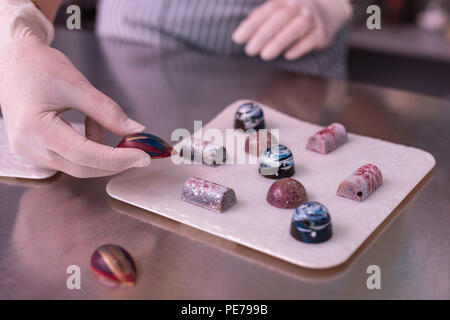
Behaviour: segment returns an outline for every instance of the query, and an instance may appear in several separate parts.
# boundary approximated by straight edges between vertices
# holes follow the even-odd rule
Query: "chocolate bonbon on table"
[[[336,149],[341,146],[348,141],[346,129],[342,124],[338,123],[334,123],[329,126],[319,131],[310,137],[307,142],[306,148],[319,153],[326,154]]]
[[[160,138],[152,134],[146,133],[138,133],[127,137],[121,140],[117,146],[119,148],[137,148],[144,151],[149,154],[152,159],[159,159],[163,158],[170,157],[173,149],[171,145]]]
[[[227,157],[227,153],[226,148],[218,144],[212,143],[207,141],[203,141],[191,138],[188,138],[184,143],[180,151],[180,156],[188,158],[196,162],[205,164],[210,166],[214,166],[226,163]]]
[[[235,123],[234,125],[235,129],[242,129],[245,131],[249,129],[259,130],[265,128],[264,116],[262,108],[255,102],[246,102],[239,106],[236,112],[235,117]]]
[[[337,191],[337,195],[353,200],[360,202],[364,200],[369,196],[377,189],[382,185],[383,179],[381,171],[378,167],[372,164],[365,164],[358,169],[351,175],[339,184]]]
[[[286,146],[277,144],[270,146],[264,151],[259,160],[259,174],[267,178],[274,179],[278,179],[290,177],[295,174],[295,168],[294,161],[292,153]]]
[[[226,187],[210,181],[195,177],[191,177],[186,181],[184,185],[181,199],[185,201],[201,207],[221,213],[233,206],[237,202],[235,193],[233,189]]]
[[[260,156],[269,146],[273,145],[278,144],[277,139],[269,132],[265,129],[264,129],[253,132],[246,138],[245,147],[245,151],[249,154],[255,156]]]
[[[291,222],[290,234],[296,239],[306,243],[318,243],[326,241],[332,237],[332,229],[331,218],[328,210],[325,206],[317,202],[311,201],[303,203],[295,209]]]
[[[110,287],[117,287],[121,286],[126,287],[131,287],[135,285],[137,276],[137,272],[135,262],[129,253],[124,249],[118,245],[112,244],[105,244],[95,250],[91,257],[90,263],[91,269],[101,283]]]
[[[274,182],[269,189],[266,198],[268,203],[278,208],[289,209],[293,209],[297,207],[302,203],[308,200],[307,194],[305,189],[303,185],[298,181],[294,179],[290,178],[284,178]]]

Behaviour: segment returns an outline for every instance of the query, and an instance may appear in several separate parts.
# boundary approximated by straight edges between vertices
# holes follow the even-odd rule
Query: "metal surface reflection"
[[[257,298],[450,298],[450,288],[450,251],[446,245],[449,241],[450,207],[447,185],[450,178],[450,102],[388,89],[285,73],[256,60],[242,58],[230,60],[206,56],[180,48],[155,49],[105,40],[99,40],[89,33],[72,33],[59,30],[55,46],[67,54],[93,84],[117,101],[134,118],[147,125],[151,132],[169,140],[173,128],[183,127],[192,130],[194,120],[208,121],[230,102],[242,98],[258,100],[293,116],[324,125],[334,121],[345,123],[349,131],[425,149],[435,156],[437,163],[433,176],[427,178],[410,198],[374,237],[348,265],[328,273],[318,273],[300,269],[253,251],[113,200],[106,195],[105,186],[109,178],[80,180],[61,174],[50,180],[41,182],[7,179],[0,179],[0,298],[125,298]],[[89,258],[95,248],[104,243],[116,243],[124,247],[135,257],[140,276],[134,289],[110,290],[98,284],[89,269]],[[66,290],[66,268],[72,264],[80,265],[82,274],[81,290]],[[368,290],[366,286],[366,268],[373,264],[379,265],[382,273],[382,290]],[[80,114],[70,113],[66,116],[73,121],[80,120]],[[118,141],[119,137],[107,136],[111,146]]]

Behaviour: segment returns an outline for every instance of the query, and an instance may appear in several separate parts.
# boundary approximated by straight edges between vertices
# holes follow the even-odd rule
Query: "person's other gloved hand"
[[[294,60],[315,49],[324,49],[331,43],[336,32],[348,21],[352,14],[352,9],[348,0],[269,0],[255,10],[237,27],[233,34],[233,41],[240,45],[246,43],[245,50],[246,54],[250,56],[260,55],[262,59],[267,60],[274,59],[284,52],[284,57],[288,60]]]
[[[90,177],[110,175],[132,167],[142,167],[150,164],[150,157],[141,150],[129,148],[113,148],[102,144],[104,137],[103,127],[120,136],[124,136],[145,130],[145,127],[130,119],[115,102],[93,87],[64,54],[48,46],[48,26],[38,22],[45,16],[35,19],[35,8],[26,7],[25,12],[21,9],[6,7],[10,1],[0,1],[0,102],[10,144],[12,151],[31,163],[42,167],[56,169],[77,177]],[[86,137],[79,134],[58,114],[71,108],[77,109],[86,114]],[[9,25],[4,25],[9,18]]]

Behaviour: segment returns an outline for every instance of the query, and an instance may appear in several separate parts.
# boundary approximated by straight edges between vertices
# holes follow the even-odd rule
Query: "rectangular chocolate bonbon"
[[[180,150],[180,156],[211,166],[214,166],[226,163],[227,155],[226,148],[217,144],[206,141],[202,141],[190,138],[188,138]]]
[[[338,123],[334,123],[329,126],[319,131],[312,136],[308,139],[306,148],[319,153],[326,154],[336,149],[341,146],[348,141],[346,129],[342,124]]]
[[[377,189],[381,186],[382,182],[382,174],[379,168],[372,164],[365,164],[358,169],[350,176],[340,183],[339,187],[338,185],[337,195],[353,200],[360,202],[364,200],[369,196]]]
[[[190,177],[184,185],[182,195],[182,200],[196,205],[201,207],[221,213],[228,209],[236,203],[236,196],[234,190],[218,184],[202,179],[195,177]]]

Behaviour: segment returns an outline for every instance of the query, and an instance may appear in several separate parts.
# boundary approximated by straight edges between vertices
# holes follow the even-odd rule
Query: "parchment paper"
[[[349,142],[325,156],[305,149],[307,138],[322,127],[293,118],[263,105],[267,129],[280,128],[280,143],[290,148],[294,156],[296,173],[293,177],[301,182],[307,190],[309,199],[323,203],[330,211],[333,228],[333,237],[326,242],[318,244],[304,244],[291,237],[289,231],[293,210],[278,209],[266,203],[266,194],[273,181],[258,175],[256,164],[228,165],[213,167],[198,164],[186,165],[176,165],[169,159],[155,160],[148,168],[136,168],[119,175],[108,183],[107,192],[112,197],[254,249],[303,267],[320,269],[333,267],[344,263],[435,165],[434,157],[425,151],[372,138],[349,134]],[[233,188],[239,202],[222,215],[182,201],[181,194],[184,182],[193,175]],[[336,190],[340,182],[363,164],[370,162],[381,168],[384,179],[383,185],[365,201],[360,203],[336,196]],[[216,128],[222,131],[233,127],[234,115],[237,108],[243,101],[237,101],[225,109],[203,129]]]

